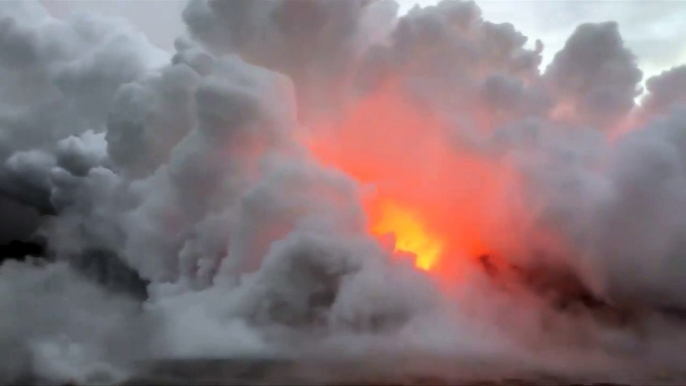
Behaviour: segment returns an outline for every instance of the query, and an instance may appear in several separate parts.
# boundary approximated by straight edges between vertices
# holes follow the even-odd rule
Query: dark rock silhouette
[[[109,251],[98,249],[88,249],[78,255],[69,257],[68,263],[76,270],[89,279],[94,281],[113,292],[133,297],[139,300],[144,300],[148,297],[147,290],[148,281],[141,278],[137,272],[124,263],[120,257]],[[7,244],[0,245],[0,265],[9,260],[26,261],[29,256],[39,261],[52,261],[53,257],[49,253],[45,242],[37,238],[33,238],[27,241],[14,240]]]
[[[0,246],[0,264],[4,263],[7,260],[14,260],[25,261],[27,256],[31,256],[39,258],[46,258],[46,247],[44,243],[36,240],[32,241],[26,241],[14,240],[6,244]]]

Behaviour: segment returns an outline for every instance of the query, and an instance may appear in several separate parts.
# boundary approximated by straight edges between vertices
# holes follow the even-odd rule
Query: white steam
[[[347,175],[316,163],[297,139],[302,126],[347,114],[345,109],[389,79],[397,80],[409,97],[455,126],[446,137],[458,151],[514,166],[524,177],[527,210],[534,218],[499,242],[517,263],[558,265],[575,272],[597,297],[613,304],[685,308],[686,300],[686,67],[678,67],[648,80],[645,102],[636,107],[642,75],[631,52],[624,46],[617,23],[581,24],[544,72],[539,71],[543,44],[526,50],[527,39],[511,25],[484,21],[475,3],[450,0],[397,17],[393,1],[338,0],[294,1],[191,0],[182,16],[189,34],[178,39],[171,59],[127,25],[88,14],[55,20],[36,2],[0,2],[0,194],[43,213],[39,226],[57,263],[6,263],[0,267],[0,325],[1,381],[9,381],[27,371],[55,381],[117,382],[136,361],[154,358],[196,358],[259,355],[359,355],[371,349],[389,357],[400,354],[479,361],[484,358],[531,371],[546,371],[617,379],[636,363],[672,369],[682,366],[686,331],[658,317],[645,323],[643,340],[625,331],[608,331],[589,318],[570,318],[550,312],[537,297],[522,292],[518,303],[494,290],[478,272],[453,296],[447,296],[419,271],[391,260],[388,252],[365,232],[366,216],[360,202],[363,187]],[[119,261],[149,281],[147,298],[142,305],[100,288],[64,263],[85,256]],[[531,235],[550,231],[574,248],[561,254]],[[451,366],[412,361],[440,375],[451,375]],[[607,132],[623,132],[611,140]]]

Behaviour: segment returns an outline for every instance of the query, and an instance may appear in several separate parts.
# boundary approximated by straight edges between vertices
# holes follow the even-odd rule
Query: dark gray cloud
[[[561,103],[570,104],[575,119],[603,127],[611,126],[633,109],[635,99],[640,93],[639,85],[643,74],[639,69],[634,54],[626,47],[615,22],[608,22],[597,24],[581,24],[567,41],[563,49],[557,53],[544,75],[555,90],[555,94],[562,99]]]
[[[0,210],[3,214],[3,220],[0,224],[0,244],[5,244],[13,240],[27,240],[37,230],[40,223],[39,213],[32,207],[23,205],[13,200],[10,200],[4,197],[0,197]]]

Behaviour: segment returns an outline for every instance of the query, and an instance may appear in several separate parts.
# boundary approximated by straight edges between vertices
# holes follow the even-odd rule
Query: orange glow
[[[400,90],[391,86],[357,103],[348,110],[341,121],[317,127],[316,135],[310,134],[305,142],[318,161],[347,173],[363,186],[365,208],[369,219],[369,231],[376,236],[395,234],[395,251],[416,254],[416,266],[452,283],[464,270],[465,266],[478,256],[489,251],[493,238],[506,233],[501,231],[507,215],[503,203],[509,199],[515,175],[498,163],[452,145],[449,135],[450,126],[437,119],[420,105],[405,98]]]
[[[381,217],[378,220],[372,227],[372,232],[378,235],[393,234],[395,238],[395,250],[410,253],[415,255],[415,265],[419,268],[427,271],[432,269],[437,262],[443,248],[443,242],[436,237],[428,233],[425,227],[417,216],[409,210],[402,208],[393,202],[388,201],[381,203],[380,208]]]

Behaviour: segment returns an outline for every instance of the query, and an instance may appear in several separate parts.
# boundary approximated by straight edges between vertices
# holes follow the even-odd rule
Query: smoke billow
[[[398,16],[398,4],[385,0],[241,1],[191,0],[182,15],[188,34],[177,39],[173,56],[159,50],[125,23],[86,13],[56,20],[36,1],[0,3],[0,190],[5,224],[0,239],[14,238],[18,228],[45,243],[45,257],[0,265],[0,326],[1,380],[9,383],[27,375],[55,382],[116,383],[135,374],[141,363],[166,359],[263,358],[363,360],[358,376],[400,377],[413,373],[460,379],[546,373],[567,379],[626,381],[646,380],[661,372],[675,377],[685,361],[686,328],[682,320],[686,267],[686,67],[677,67],[647,80],[645,96],[640,106],[642,73],[614,22],[580,25],[544,71],[540,71],[542,42],[531,44],[513,25],[487,22],[474,2],[448,0]]]

